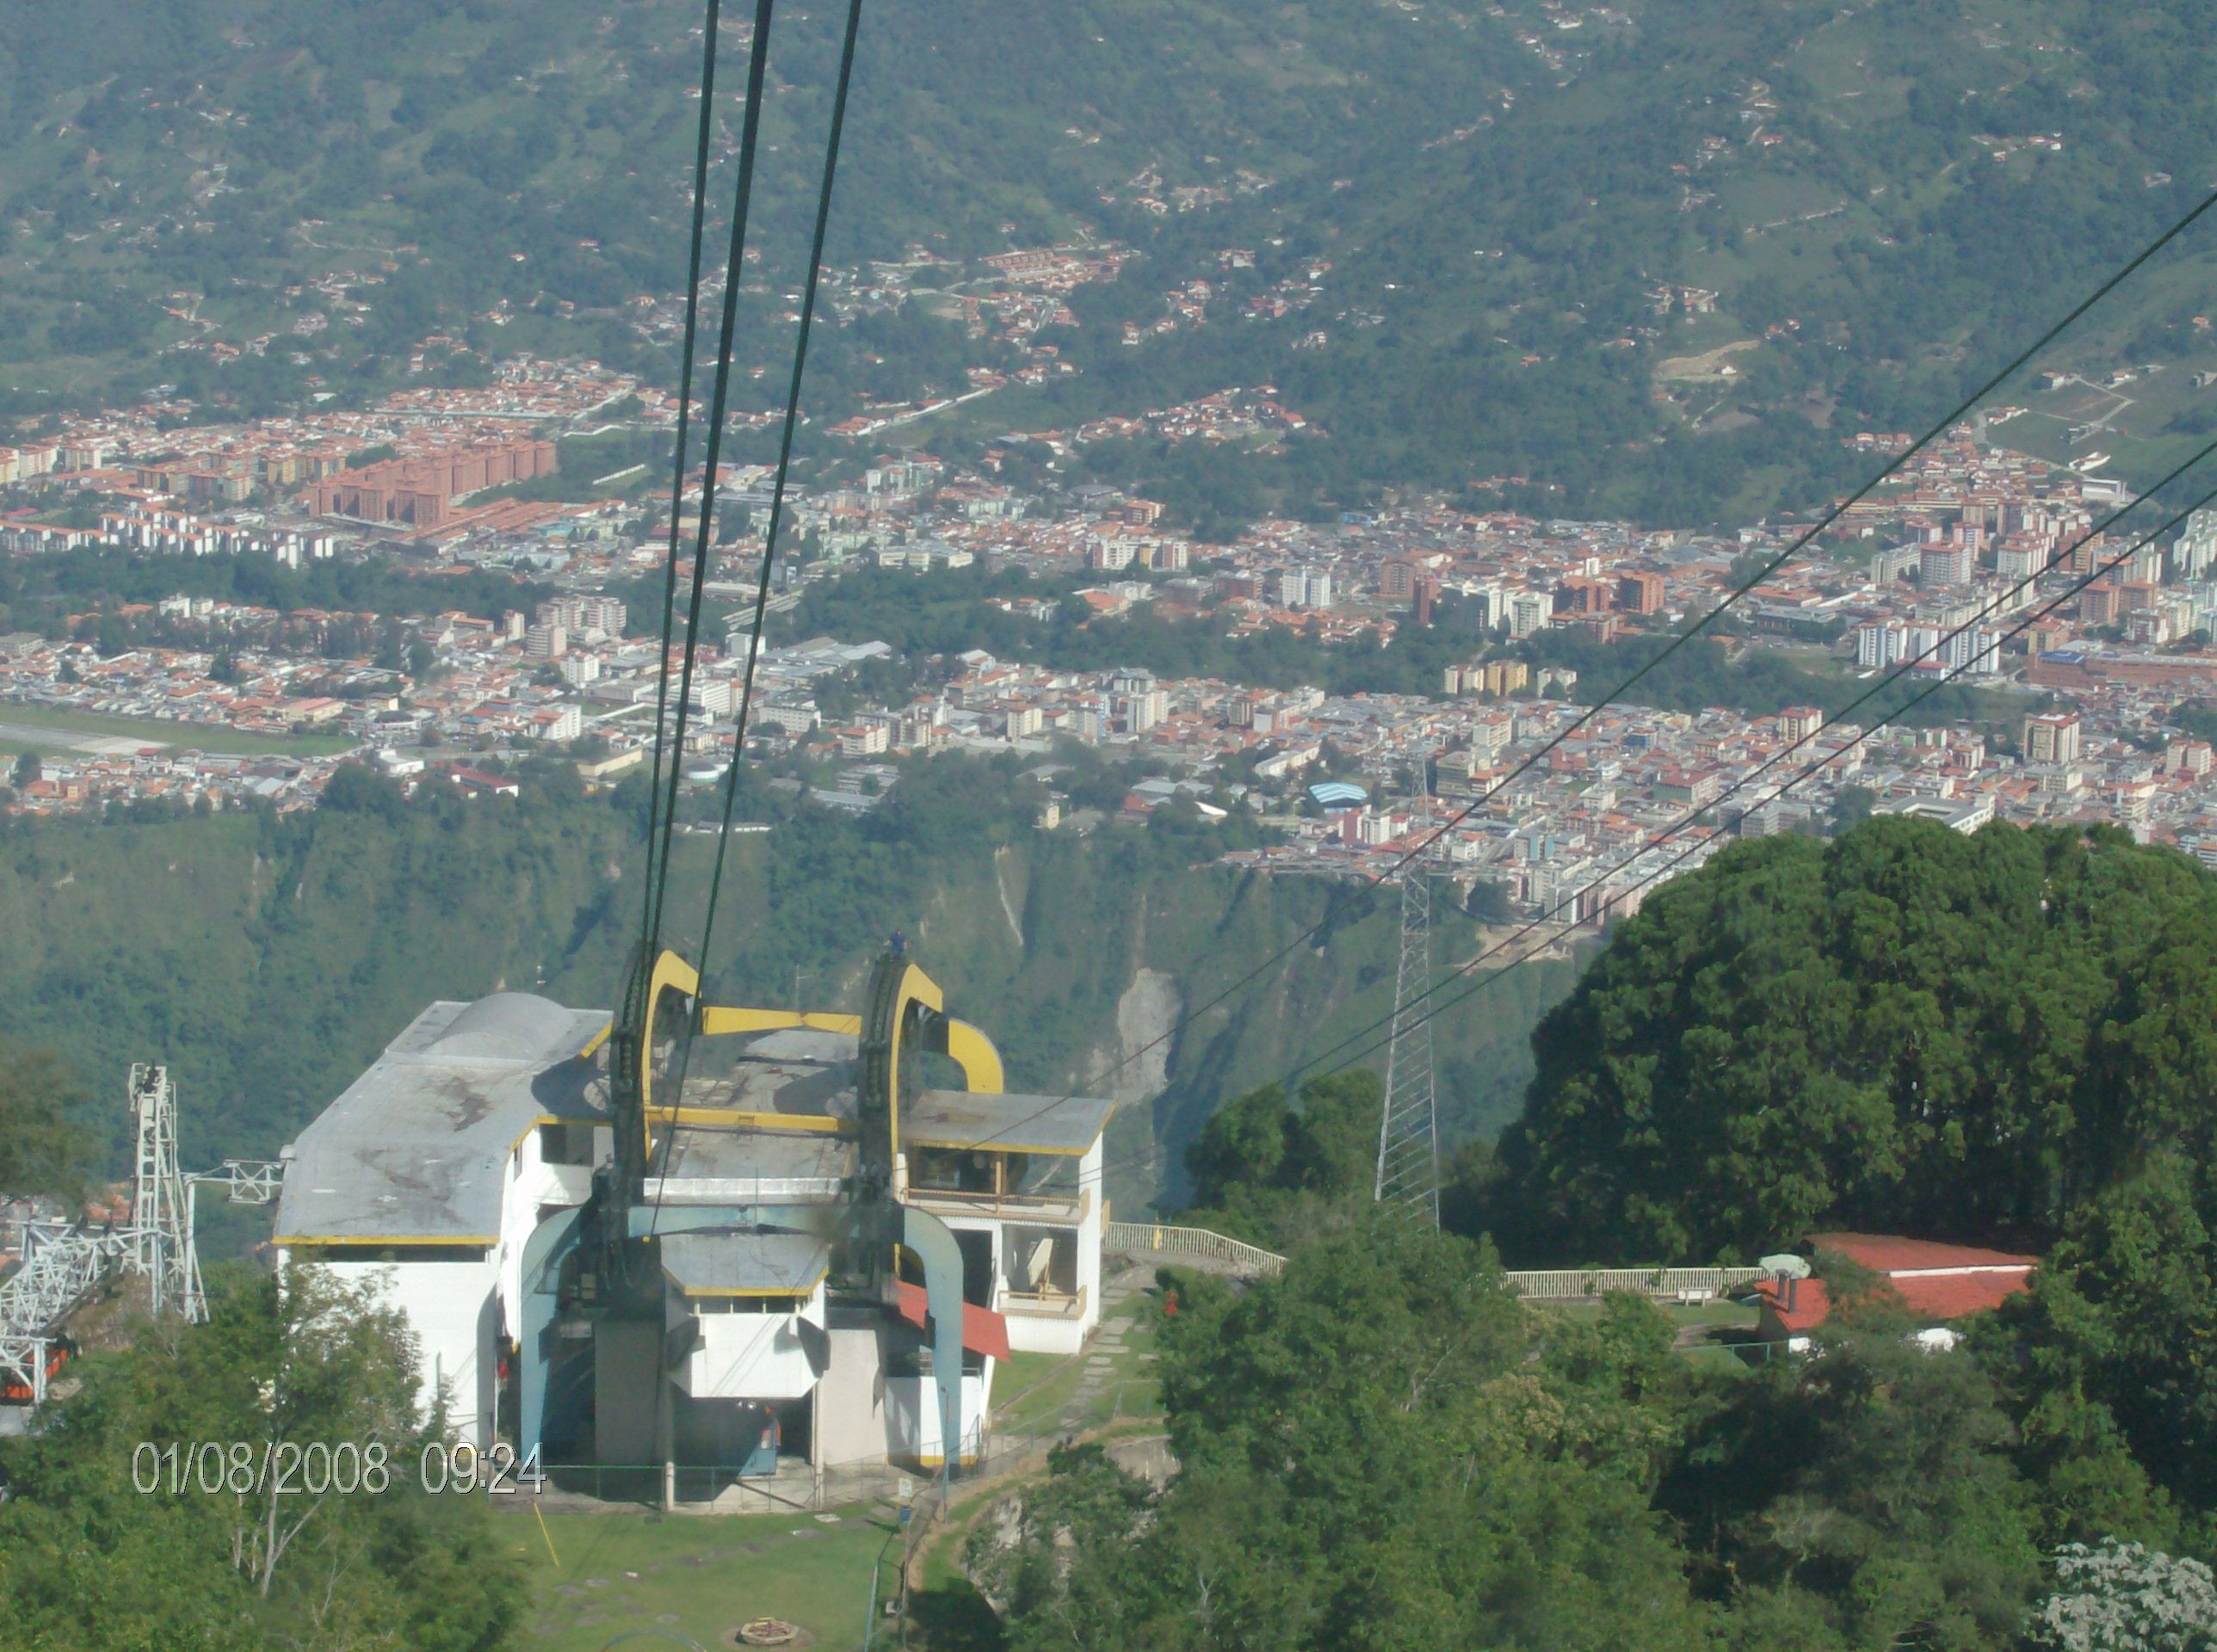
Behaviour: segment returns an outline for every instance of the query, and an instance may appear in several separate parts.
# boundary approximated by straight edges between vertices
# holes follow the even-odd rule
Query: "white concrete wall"
[[[590,1167],[547,1164],[542,1158],[539,1129],[528,1131],[509,1158],[504,1174],[499,1244],[497,1248],[502,1334],[511,1341],[520,1340],[521,1268],[523,1250],[539,1224],[539,1211],[548,1205],[571,1207],[583,1205],[590,1196],[592,1172]]]
[[[816,1422],[818,1458],[826,1467],[884,1459],[891,1449],[886,1383],[883,1378],[880,1332],[873,1327],[833,1328],[828,1332],[831,1347],[830,1363],[818,1391]]]
[[[1102,1242],[1106,1202],[1103,1193],[1104,1137],[1096,1137],[1080,1160],[1079,1186],[1091,1195],[1085,1199],[1085,1214],[1077,1230],[1078,1286],[1084,1298],[1084,1309],[1079,1321],[1081,1341],[1099,1322],[1102,1279]]]
[[[700,1316],[700,1343],[673,1373],[679,1386],[697,1398],[791,1399],[805,1396],[818,1379],[800,1337],[799,1314],[710,1314]]]
[[[377,1263],[335,1261],[324,1264],[334,1278],[354,1285],[370,1284],[380,1300],[401,1310],[418,1342],[419,1415],[428,1416],[438,1395],[444,1392],[449,1425],[458,1439],[484,1447],[491,1443],[496,1369],[493,1340],[499,1314],[494,1299],[499,1275],[496,1262],[482,1261]]]
[[[936,1378],[887,1378],[885,1384],[889,1452],[914,1459],[925,1466],[936,1466],[943,1458],[938,1387]],[[981,1375],[963,1377],[961,1399],[964,1445],[961,1455],[966,1461],[976,1456],[994,1361],[988,1358]]]
[[[1086,1324],[1078,1317],[1063,1318],[1028,1314],[1019,1307],[1012,1307],[1004,1313],[1010,1351],[1069,1356],[1082,1351],[1087,1333]]]

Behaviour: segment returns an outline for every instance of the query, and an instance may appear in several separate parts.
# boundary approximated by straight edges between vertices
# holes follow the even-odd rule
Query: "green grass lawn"
[[[1139,1357],[1154,1350],[1155,1332],[1147,1315],[1139,1309],[1144,1298],[1134,1297],[1123,1310],[1135,1322],[1121,1339],[1122,1352],[1102,1351],[1097,1340],[1086,1354],[1066,1361],[1054,1355],[1017,1353],[996,1369],[992,1426],[997,1433],[1075,1433],[1105,1427],[1121,1419],[1156,1417],[1160,1413],[1160,1396],[1152,1362]],[[1088,1360],[1099,1356],[1110,1360],[1106,1367],[1089,1366]]]
[[[530,1604],[510,1643],[551,1652],[596,1652],[621,1635],[639,1630],[670,1630],[707,1647],[728,1647],[739,1624],[764,1614],[784,1618],[807,1630],[818,1652],[854,1652],[861,1643],[874,1565],[895,1528],[890,1521],[849,1509],[834,1526],[804,1513],[728,1517],[661,1516],[648,1513],[547,1513],[543,1535],[537,1518],[518,1507],[500,1529],[529,1572]],[[888,1553],[880,1590],[893,1587],[901,1548],[897,1538]],[[658,1637],[630,1643],[643,1647],[680,1643]]]
[[[1030,1411],[1028,1396],[1065,1365],[1064,1357],[1053,1354],[1019,1352],[997,1362],[989,1406],[996,1409],[1014,1406]]]
[[[197,724],[61,710],[0,701],[0,730],[51,730],[58,737],[73,736],[137,738],[176,749],[239,755],[293,755],[304,756],[332,755],[352,749],[361,743],[348,736],[330,734],[266,736]],[[61,754],[70,749],[65,739],[59,737],[52,745],[40,745],[12,733],[0,733],[0,749],[13,751],[31,749]]]

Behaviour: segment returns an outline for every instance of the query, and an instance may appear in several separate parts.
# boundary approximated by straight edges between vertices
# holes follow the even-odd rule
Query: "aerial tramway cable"
[[[1170,1041],[1211,1010],[1230,1000],[1330,928],[1356,899],[1387,883],[1633,687],[1801,552],[1859,501],[1883,484],[2217,204],[2214,189],[2146,245],[1917,439],[1701,616],[1459,811],[1450,816],[1381,872],[1363,874],[1354,891],[1329,903],[1320,919],[1153,1038],[1087,1076],[1078,1088],[969,1143],[964,1151],[990,1147],[998,1137],[1101,1083],[1139,1057]]]
[[[766,527],[747,658],[743,669],[735,720],[733,752],[726,775],[719,829],[704,912],[700,951],[703,1002],[707,997],[706,983],[750,718],[751,693],[759,657],[796,429],[812,323],[820,287],[824,247],[859,34],[862,0],[849,0],[813,226],[808,268],[783,416],[769,518]],[[692,1047],[689,1036],[681,1041],[673,1095],[681,1101]],[[674,1114],[662,1143],[665,1164],[682,1125]],[[658,1221],[661,1201],[658,1198],[650,1223],[650,1236]]]
[[[658,661],[655,736],[652,751],[647,856],[643,880],[642,944],[658,929],[660,891],[658,824],[662,789],[663,741],[668,706],[668,659],[673,639],[683,493],[689,453],[708,172],[715,120],[713,106],[722,0],[707,0],[705,20],[700,116],[694,171],[687,293],[681,356],[681,373]],[[645,972],[636,972],[643,989]]]
[[[758,576],[753,621],[736,714],[733,759],[726,776],[720,827],[707,897],[701,947],[701,969],[709,967],[709,939],[719,901],[750,712],[751,692],[759,660],[799,413],[799,405],[821,275],[825,240],[850,86],[862,0],[849,0],[812,235],[809,262],[783,416],[770,506]]]
[[[658,817],[649,828],[658,837],[658,856],[654,864],[649,917],[636,970],[642,984],[659,952],[679,780],[688,724],[707,569],[712,551],[719,465],[727,410],[732,347],[762,114],[774,0],[756,0],[726,266],[725,284],[704,454],[702,485],[676,711],[667,727],[658,724],[657,748],[662,788]],[[673,582],[677,536],[673,524],[670,576]],[[671,746],[664,766],[660,748],[666,735]],[[665,652],[660,670],[666,687],[668,659]],[[674,624],[674,614],[667,614],[666,626]]]

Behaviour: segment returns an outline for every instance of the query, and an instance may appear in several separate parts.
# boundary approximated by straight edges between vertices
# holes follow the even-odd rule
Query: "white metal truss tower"
[[[152,1313],[176,1312],[189,1322],[200,1320],[204,1310],[190,1197],[177,1161],[176,1096],[165,1066],[141,1063],[132,1066],[129,1082],[129,1103],[135,1124],[136,1158],[128,1266],[148,1279]]]
[[[1439,1186],[1436,1089],[1430,1024],[1424,996],[1430,981],[1430,852],[1428,845],[1409,857],[1400,872],[1400,925],[1394,1014],[1388,1050],[1374,1190],[1376,1202],[1405,1206],[1437,1228]],[[1422,845],[1430,832],[1429,756],[1422,761],[1417,812],[1410,835]]]
[[[279,1196],[282,1164],[230,1159],[218,1170],[183,1175],[178,1166],[176,1100],[165,1066],[139,1063],[131,1070],[127,1098],[134,1124],[136,1150],[133,1211],[129,1224],[115,1230],[81,1224],[26,1224],[21,1267],[0,1283],[0,1387],[27,1394],[34,1406],[45,1402],[49,1376],[60,1359],[60,1327],[116,1271],[142,1273],[149,1281],[151,1310],[200,1322],[207,1315],[195,1242],[196,1195],[202,1184],[216,1185],[233,1204],[269,1205]]]

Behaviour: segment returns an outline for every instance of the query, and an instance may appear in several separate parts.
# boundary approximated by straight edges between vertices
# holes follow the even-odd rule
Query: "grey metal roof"
[[[799,1027],[772,1031],[754,1038],[746,1047],[747,1058],[778,1062],[843,1063],[855,1061],[858,1054],[860,1039],[852,1035]]]
[[[1100,1137],[1115,1106],[1114,1101],[1089,1098],[936,1090],[923,1091],[904,1105],[900,1126],[903,1143],[914,1146],[1068,1154],[1082,1154]]]
[[[737,1061],[726,1073],[688,1078],[684,1090],[685,1106],[795,1115],[853,1117],[855,1113],[854,1080],[851,1063],[823,1063],[802,1059],[761,1059],[750,1055]]]
[[[442,1001],[429,1006],[299,1137],[287,1164],[276,1225],[279,1239],[489,1242],[499,1232],[504,1164],[519,1138],[540,1118],[605,1118],[605,1081],[594,1064],[577,1059],[609,1026],[609,1012],[567,1008],[531,994],[498,993],[472,1003]]]
[[[856,1151],[853,1142],[823,1134],[689,1125],[676,1133],[663,1175],[648,1177],[645,1189],[649,1200],[677,1204],[752,1204],[828,1200],[838,1195],[843,1179],[855,1173]]]
[[[687,1293],[709,1295],[800,1294],[810,1292],[828,1271],[831,1246],[828,1236],[791,1231],[695,1232],[664,1235],[659,1239],[663,1271]]]

